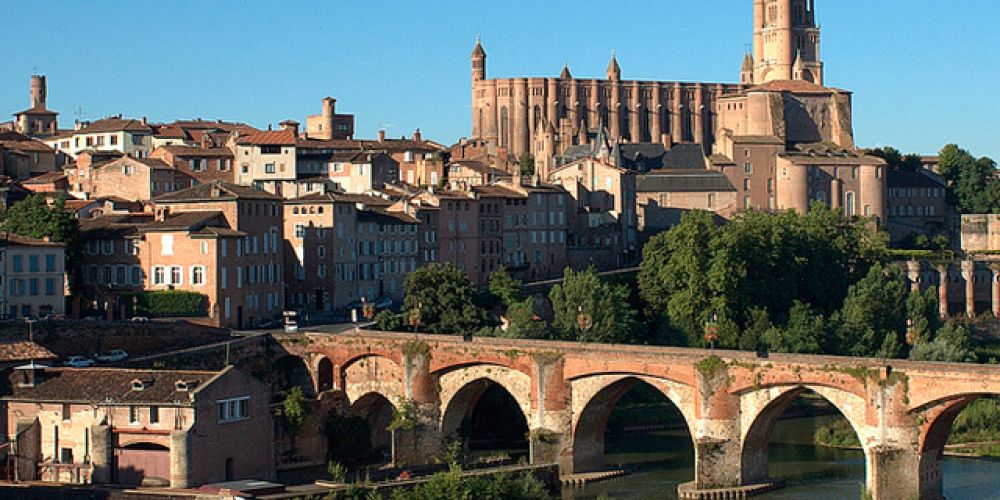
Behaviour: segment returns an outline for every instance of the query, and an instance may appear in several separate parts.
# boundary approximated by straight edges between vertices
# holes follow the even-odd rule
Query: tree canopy
[[[635,331],[635,312],[629,305],[629,291],[626,286],[613,284],[602,281],[593,267],[578,272],[565,268],[563,282],[553,287],[549,294],[553,309],[552,336],[556,339],[589,342],[627,343]]]
[[[404,290],[405,296],[403,310],[408,311],[419,310],[422,329],[434,333],[471,334],[483,324],[483,312],[473,304],[476,291],[467,273],[453,264],[432,263],[421,267],[408,274],[404,282]]]
[[[939,152],[939,170],[943,178],[948,182],[953,199],[960,213],[1000,213],[1000,179],[996,178],[997,166],[995,161],[987,157],[976,158],[966,150],[954,144],[948,144]]]

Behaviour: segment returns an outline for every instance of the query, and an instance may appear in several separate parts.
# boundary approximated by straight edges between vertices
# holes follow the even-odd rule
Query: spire
[[[745,54],[742,65],[742,71],[753,71],[754,65],[754,61],[752,53],[748,51]]]
[[[621,76],[621,72],[620,67],[616,59],[615,51],[612,51],[612,56],[607,68],[607,80],[620,80]]]
[[[472,53],[472,58],[485,58],[486,54],[484,49],[481,43],[481,37],[477,34],[476,44]]]
[[[569,70],[568,66],[565,62],[561,72],[559,79],[572,79],[572,76]]]
[[[803,76],[803,64],[801,56],[801,51],[797,49],[795,59],[792,67],[792,71],[793,79],[798,80],[804,79]]]

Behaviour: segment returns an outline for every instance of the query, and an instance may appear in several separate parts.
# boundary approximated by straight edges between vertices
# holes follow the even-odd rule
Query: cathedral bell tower
[[[820,31],[815,22],[815,0],[754,0],[754,49],[752,58],[754,64],[753,83],[760,84],[775,80],[802,80],[823,85],[823,64],[820,58]]]

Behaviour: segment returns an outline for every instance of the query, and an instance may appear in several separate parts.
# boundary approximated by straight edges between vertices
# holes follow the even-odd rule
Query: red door
[[[124,448],[115,450],[116,464],[116,482],[123,485],[134,486],[142,485],[144,479],[151,479],[155,478],[169,483],[170,471],[169,449],[156,445],[150,444],[146,445],[134,445]]]

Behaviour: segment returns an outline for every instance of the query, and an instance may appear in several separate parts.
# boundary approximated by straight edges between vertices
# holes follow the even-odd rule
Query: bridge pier
[[[872,498],[879,500],[909,500],[913,499],[930,500],[943,499],[940,488],[940,480],[935,494],[932,487],[927,489],[921,478],[923,474],[919,453],[914,449],[908,449],[885,446],[874,446],[869,449],[866,458],[868,472],[867,489]]]

